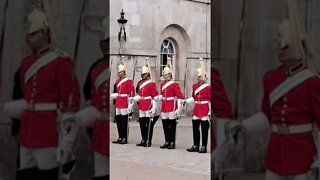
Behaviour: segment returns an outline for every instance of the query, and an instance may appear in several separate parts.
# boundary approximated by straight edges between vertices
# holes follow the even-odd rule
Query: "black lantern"
[[[121,38],[122,29],[124,32],[124,39],[126,42],[126,37],[125,26],[128,20],[124,18],[125,12],[124,14],[123,8],[121,12],[120,11],[121,18],[120,18],[117,20],[119,24],[120,28],[120,31],[118,35],[118,39],[120,42],[120,36]]]

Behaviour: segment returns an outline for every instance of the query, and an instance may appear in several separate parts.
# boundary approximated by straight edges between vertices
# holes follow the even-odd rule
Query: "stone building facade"
[[[140,78],[141,68],[144,64],[146,57],[149,57],[153,80],[160,84],[162,70],[166,64],[167,57],[171,57],[173,61],[173,73],[174,79],[180,83],[180,86],[186,97],[190,97],[192,92],[192,84],[197,81],[196,69],[198,66],[198,60],[201,56],[206,62],[206,70],[208,74],[208,78],[210,78],[210,14],[211,0],[112,0],[110,2],[110,35],[111,39],[110,43],[111,73],[111,85],[115,83],[117,76],[116,68],[121,60],[121,56],[124,55],[127,62],[127,73],[129,78],[133,79],[135,87]],[[125,17],[128,21],[126,25],[126,41],[122,38],[118,41],[118,34],[120,29],[117,21],[120,17],[120,12],[122,8],[125,13]],[[191,109],[188,109],[189,114]]]

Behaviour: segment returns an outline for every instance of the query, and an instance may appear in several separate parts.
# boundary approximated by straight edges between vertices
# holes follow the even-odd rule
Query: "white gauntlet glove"
[[[134,105],[133,101],[129,101],[127,111],[129,114],[132,112],[133,106]]]
[[[116,99],[118,95],[117,93],[114,93],[110,94],[110,99]]]
[[[188,104],[194,103],[194,99],[195,98],[191,97],[187,99],[186,102]]]
[[[183,100],[179,99],[177,101],[177,110],[175,112],[176,116],[179,117],[181,113],[183,106],[182,105],[182,101]]]
[[[157,101],[156,100],[152,100],[152,107],[150,111],[151,116],[154,116],[156,111],[157,105]]]
[[[141,97],[140,95],[136,95],[133,99],[134,102],[140,102],[138,101],[142,98]]]

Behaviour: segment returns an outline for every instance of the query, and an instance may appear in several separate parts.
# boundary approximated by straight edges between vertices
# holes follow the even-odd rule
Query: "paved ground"
[[[192,130],[190,118],[184,118],[178,123],[177,134],[177,150],[160,149],[159,146],[163,144],[164,138],[161,121],[156,122],[152,147],[147,148],[143,147],[138,147],[134,144],[140,143],[140,130],[136,121],[129,122],[130,129],[129,144],[125,145],[113,144],[110,145],[111,149],[110,150],[111,155],[110,160],[110,171],[112,180],[181,180],[207,180],[211,179],[210,170],[210,153],[203,154],[186,152],[188,151],[184,150],[192,145]],[[263,180],[263,174],[243,173],[242,169],[230,169],[230,170],[224,180]],[[111,130],[110,135],[111,141],[117,139],[117,135],[116,124],[112,123],[110,124]],[[207,147],[211,147],[209,143]]]
[[[153,141],[152,147],[144,148],[146,147],[137,147],[136,144],[140,142],[140,130],[136,121],[130,122],[130,127],[129,144],[125,145],[113,144],[111,142],[111,172],[110,170],[112,180],[148,180],[152,177],[154,180],[177,179],[194,180],[192,179],[206,180],[210,179],[210,153],[200,154],[187,152],[185,149],[190,147],[193,143],[192,138],[192,134],[191,119],[183,118],[179,123],[177,127],[176,149],[172,150],[158,148],[164,143],[164,137],[162,128],[162,124],[160,120],[155,125]],[[117,139],[116,125],[112,122],[110,136],[111,140]],[[207,147],[211,147],[209,143]]]

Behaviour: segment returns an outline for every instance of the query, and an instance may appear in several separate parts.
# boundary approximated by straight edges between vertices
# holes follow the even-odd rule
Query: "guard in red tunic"
[[[165,139],[165,143],[159,148],[175,149],[175,143],[177,119],[178,117],[176,112],[182,105],[182,99],[184,98],[180,88],[179,84],[172,79],[172,70],[171,59],[169,56],[167,65],[163,70],[163,75],[165,79],[165,81],[161,83],[160,87],[161,93],[159,99],[162,100],[161,111],[162,121]]]
[[[291,0],[287,0],[288,16],[281,22],[278,33],[278,57],[281,63],[281,66],[265,74],[263,80],[263,87],[264,93],[262,101],[262,113],[257,114],[240,123],[240,129],[244,128],[249,132],[260,131],[264,129],[272,130],[267,149],[266,160],[266,180],[284,179],[305,180],[309,179],[311,167],[315,167],[319,168],[319,160],[313,164],[317,151],[313,134],[313,123],[319,127],[320,123],[319,119],[320,115],[320,78],[311,69],[306,66],[306,58],[311,55],[309,50],[305,32],[298,18],[297,9],[297,5]]]
[[[151,72],[148,58],[146,58],[146,65],[142,67],[141,78],[143,79],[137,83],[137,91],[138,95],[134,97],[134,101],[138,102],[139,108],[139,121],[141,133],[142,140],[141,141],[137,146],[142,146],[147,147],[151,146],[152,142],[153,130],[155,122],[155,120],[151,121],[151,116],[154,117],[155,111],[157,107],[157,102],[155,98],[156,98],[158,94],[157,90],[156,83],[152,81],[151,76]]]
[[[66,54],[54,48],[51,44],[49,26],[46,15],[41,7],[44,6],[39,6],[28,15],[28,21],[30,28],[26,40],[33,53],[22,60],[20,68],[21,78],[21,85],[24,99],[13,102],[6,103],[3,110],[6,111],[12,116],[21,119],[21,126],[18,139],[20,147],[20,169],[17,173],[16,179],[21,180],[29,179],[52,180],[57,180],[59,172],[57,157],[57,151],[63,151],[65,160],[71,153],[72,143],[68,144],[60,133],[57,129],[57,120],[62,117],[79,109],[80,96],[79,83],[75,75],[73,62]],[[60,140],[58,135],[62,136]]]
[[[115,118],[116,120],[119,137],[117,140],[111,143],[127,144],[128,132],[128,114],[131,113],[133,105],[133,98],[135,94],[134,90],[133,81],[130,79],[126,77],[126,71],[125,62],[123,58],[123,64],[118,65],[118,74],[119,78],[116,82],[117,89],[117,93],[115,93],[111,94],[111,98],[116,100],[116,114]]]
[[[92,91],[92,101],[91,105],[95,107],[99,112],[98,119],[94,122],[94,126],[91,147],[94,152],[95,174],[95,179],[103,179],[107,180],[109,172],[109,164],[108,160],[109,152],[109,112],[109,98],[107,98],[109,93],[109,68],[109,64],[108,57],[105,57],[103,62],[102,60],[96,67],[92,70],[91,77],[92,82],[93,86]]]
[[[198,81],[193,87],[192,97],[186,100],[188,104],[195,102],[194,108],[192,124],[193,128],[193,137],[194,145],[186,151],[193,152],[206,153],[207,149],[208,133],[210,125],[211,103],[211,96],[215,97],[212,102],[213,106],[212,106],[215,116],[219,119],[218,123],[228,120],[232,118],[232,111],[231,104],[224,90],[223,85],[220,79],[218,72],[215,70],[211,76],[214,81],[213,83],[215,89],[211,91],[211,86],[206,82],[207,78],[202,58],[200,58],[200,66],[197,70],[198,76]],[[200,145],[200,132],[199,130],[201,124],[202,147]],[[213,136],[213,141],[215,141],[215,136]],[[215,144],[215,142],[212,143]]]
[[[193,118],[192,122],[193,130],[193,135],[194,145],[190,148],[186,151],[193,152],[206,153],[207,151],[208,131],[210,126],[209,125],[210,106],[211,94],[211,89],[210,85],[206,82],[207,79],[204,67],[202,58],[200,58],[200,68],[197,69],[198,78],[198,82],[197,83],[193,85],[192,97],[187,100],[187,103],[195,102],[195,104],[193,112]],[[200,133],[199,128],[201,123],[202,141],[202,145],[200,149]]]
[[[90,102],[88,102],[88,106],[75,114],[62,120],[66,127],[71,126],[80,127],[93,127],[93,130],[91,142],[91,147],[94,152],[94,176],[93,180],[109,180],[109,113],[109,82],[110,78],[109,59],[109,40],[107,30],[104,39],[100,41],[100,48],[104,56],[96,62],[94,64],[89,72],[90,74],[86,77],[89,77],[89,81],[87,81],[85,90],[90,87],[91,94],[90,96]],[[107,19],[104,19],[103,24],[108,29],[107,23]]]
[[[217,69],[212,66],[211,67],[211,111],[215,117],[216,121],[211,124],[212,129],[211,130],[211,150],[212,152],[216,149],[217,145],[221,145],[225,139],[224,124],[230,120],[231,120],[235,117],[234,116],[232,112],[232,105],[225,90],[223,83],[220,77],[220,75]]]

